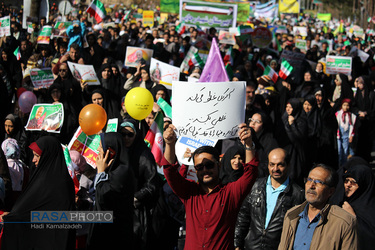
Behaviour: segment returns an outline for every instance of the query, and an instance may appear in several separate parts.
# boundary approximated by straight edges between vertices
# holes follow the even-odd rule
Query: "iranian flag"
[[[16,56],[17,60],[20,60],[21,58],[20,48],[18,46],[17,48],[14,52],[13,54]]]
[[[202,59],[201,58],[198,53],[195,53],[189,61],[188,63],[190,67],[195,66],[200,66],[198,67],[202,68],[204,67],[204,63]]]
[[[283,60],[280,67],[279,76],[283,79],[285,80],[290,74],[292,72],[293,68],[293,66],[292,66],[285,60]]]
[[[75,191],[76,194],[79,190],[79,182],[77,176],[76,177],[74,168],[78,168],[74,162],[72,161],[70,156],[68,147],[65,147],[64,151],[64,155],[68,170],[69,173],[74,183]]]
[[[154,156],[156,162],[160,167],[163,154],[163,135],[164,116],[162,112],[158,112],[153,123],[152,124],[146,135],[144,139],[146,143],[148,143],[152,153]]]
[[[94,17],[97,22],[97,23],[101,23],[106,15],[106,11],[104,6],[103,3],[98,0],[94,0],[91,4],[86,11],[88,13],[92,15],[90,16],[94,16]]]
[[[228,63],[229,62],[232,66],[233,64],[233,50],[231,45],[230,47],[226,53],[223,59],[224,65],[227,65]]]
[[[233,70],[231,66],[231,64],[226,64],[225,68],[228,75],[229,79],[232,79],[233,78],[233,74],[234,74]]]
[[[184,22],[181,22],[176,28],[177,33],[180,35],[181,35],[185,32],[186,28],[186,26]]]
[[[197,24],[196,26],[198,33],[198,35],[206,35],[206,34],[201,27]]]
[[[265,69],[264,65],[260,59],[258,59],[257,63],[256,61],[256,66],[260,68],[260,69],[264,71]]]
[[[125,20],[129,19],[130,13],[131,12],[129,9],[127,12],[126,10],[122,18],[122,21]]]
[[[271,78],[274,83],[276,83],[277,79],[278,79],[278,75],[277,74],[271,67],[267,65],[267,66],[264,71],[263,75],[267,75]]]

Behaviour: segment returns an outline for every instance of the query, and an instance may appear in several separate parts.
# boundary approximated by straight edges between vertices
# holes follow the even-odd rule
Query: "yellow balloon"
[[[151,112],[153,107],[154,101],[154,99],[150,91],[145,88],[140,87],[137,87],[133,88],[126,94],[125,99],[125,107],[127,111],[128,114],[133,118],[137,120],[142,120],[146,118]]]

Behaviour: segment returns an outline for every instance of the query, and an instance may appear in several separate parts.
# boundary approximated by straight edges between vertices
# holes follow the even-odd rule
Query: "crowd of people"
[[[201,249],[316,249],[371,249],[375,242],[375,223],[371,214],[375,206],[374,180],[371,167],[375,119],[375,37],[367,32],[359,38],[345,30],[338,32],[331,28],[318,26],[315,19],[300,17],[295,24],[288,18],[273,21],[273,25],[286,25],[287,33],[275,33],[274,43],[264,48],[255,47],[249,36],[233,45],[219,43],[218,30],[212,27],[203,31],[191,25],[181,34],[177,32],[178,18],[172,14],[162,23],[157,22],[159,13],[155,11],[155,23],[153,27],[145,26],[131,14],[125,18],[125,9],[114,9],[100,24],[92,23],[87,13],[83,11],[66,19],[73,22],[66,30],[66,36],[52,37],[49,44],[39,44],[37,38],[44,25],[53,25],[62,18],[57,11],[32,23],[33,31],[22,29],[22,12],[1,4],[0,17],[11,16],[11,35],[0,38],[0,101],[1,105],[0,196],[2,228],[1,247],[7,249],[53,248],[58,249],[117,249],[119,245],[127,249],[185,249]],[[237,137],[218,141],[214,147],[207,146],[185,154],[193,159],[193,171],[198,181],[187,179],[188,166],[180,166],[175,155],[176,136],[172,119],[164,117],[164,158],[160,167],[144,139],[158,112],[164,112],[156,103],[160,96],[173,107],[173,92],[152,76],[148,65],[143,62],[136,67],[124,67],[127,46],[152,49],[154,58],[179,68],[192,46],[207,52],[214,38],[219,45],[222,58],[232,49],[230,81],[246,81],[246,106],[244,123],[240,124]],[[95,169],[89,165],[79,152],[71,150],[70,154],[79,182],[79,190],[74,190],[74,185],[67,169],[61,145],[68,145],[79,126],[79,115],[82,108],[91,103],[104,107],[108,119],[118,118],[118,131],[101,133]],[[30,221],[30,211],[44,211],[63,210],[113,211],[114,219],[112,224],[83,225],[79,230],[32,229],[27,223],[6,223]],[[24,91],[32,91],[37,98],[37,103],[50,104],[63,103],[64,120],[60,133],[49,133],[45,131],[30,131],[25,129],[30,114],[22,112],[17,101]],[[135,120],[126,112],[125,95],[134,87],[146,88],[153,94],[155,104],[152,113],[143,120]],[[280,77],[274,82],[268,75],[264,75],[264,67],[268,66],[279,73],[283,51],[304,54],[304,59],[285,80]],[[325,59],[327,55],[352,57],[352,69],[350,74],[327,74]],[[69,68],[68,62],[93,66],[101,85],[91,85],[79,80]],[[47,88],[35,88],[29,74],[32,68],[51,68],[54,78],[53,84]],[[188,77],[200,78],[203,68],[196,63],[180,73],[180,81],[187,81]],[[307,37],[293,34],[293,24],[307,27]],[[296,47],[295,40],[304,38],[307,42],[307,52]],[[268,21],[251,19],[252,27],[271,25]],[[364,62],[359,56],[358,50],[369,55]],[[21,57],[17,59],[13,52],[19,47]],[[164,175],[157,170],[164,165]]]

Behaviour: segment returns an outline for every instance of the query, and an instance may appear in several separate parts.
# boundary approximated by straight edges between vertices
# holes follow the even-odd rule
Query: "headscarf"
[[[356,180],[358,185],[358,189],[350,197],[344,199],[350,204],[356,214],[359,242],[360,249],[373,249],[375,242],[375,217],[373,216],[373,212],[375,208],[375,181],[373,173],[371,169],[368,165],[355,165],[346,171],[343,176],[344,181],[348,176]]]
[[[231,165],[231,161],[235,155],[239,154],[242,160],[245,161],[245,150],[243,146],[237,145],[235,145],[229,148],[228,148],[223,157],[221,161],[221,166],[220,177],[222,181],[223,185],[224,184],[238,180],[243,174],[243,166],[244,165],[240,166],[238,170],[234,170]]]
[[[161,84],[159,84],[155,85],[155,86],[151,88],[151,92],[154,98],[154,102],[157,102],[156,97],[157,92],[161,90],[164,91],[166,98],[165,96],[165,100],[170,106],[170,95],[168,90],[165,86]]]
[[[134,130],[135,134],[135,137],[133,143],[128,149],[128,153],[130,157],[130,162],[131,166],[138,166],[139,164],[139,158],[143,151],[149,149],[146,144],[144,140],[144,138],[140,130],[139,129],[139,122],[132,118],[127,118],[122,121],[122,122],[120,126],[120,130],[124,127],[130,127]]]
[[[356,93],[354,100],[355,100],[354,106],[360,111],[367,111],[367,113],[373,112],[372,107],[373,109],[372,104],[374,101],[375,100],[370,100],[374,98],[374,93],[370,98],[370,92],[371,86],[370,78],[367,76],[360,76],[360,78],[362,78],[364,83],[363,84],[363,94],[362,96],[362,92],[358,87]]]
[[[21,119],[13,114],[8,114],[5,118],[4,122],[5,121],[9,120],[12,122],[13,126],[13,130],[11,135],[6,135],[6,138],[10,137],[15,139],[18,140],[20,139],[23,131],[22,123]]]
[[[55,90],[55,89],[60,91],[61,93],[61,95],[59,101],[60,102],[64,104],[66,104],[65,101],[65,93],[63,88],[61,84],[56,82],[54,83],[49,87],[48,92],[48,98],[49,98],[51,103],[54,102],[54,101],[51,95],[53,90]]]
[[[308,128],[308,137],[315,137],[320,135],[321,129],[322,123],[321,125],[321,120],[320,115],[318,111],[317,106],[315,95],[309,95],[305,97],[304,102],[307,101],[312,107],[311,111],[307,112],[309,113],[303,112],[306,116]]]
[[[6,139],[2,142],[1,147],[7,159],[8,166],[12,183],[12,190],[15,191],[22,191],[23,182],[24,176],[24,171],[22,162],[19,161],[20,155],[20,149],[16,140],[11,138]]]
[[[30,211],[70,211],[75,209],[75,194],[73,181],[68,171],[64,156],[62,147],[58,139],[52,136],[44,136],[35,141],[38,147],[42,151],[38,166],[33,172],[25,189],[19,197],[8,215],[3,217],[4,221],[9,222],[26,222],[30,221]],[[74,248],[75,238],[75,232],[69,229],[45,230],[37,230],[30,228],[30,224],[16,223],[5,223],[3,229],[2,248],[7,249],[12,249],[16,245],[21,249],[31,249],[36,247],[47,248],[62,249]]]
[[[108,96],[108,91],[107,91],[103,88],[98,88],[94,90],[93,90],[91,94],[91,96],[96,93],[99,93],[103,98],[103,107],[107,114],[107,119],[115,118],[119,118],[120,117],[120,113],[119,108],[116,104],[116,102],[112,102],[110,98]]]
[[[133,213],[134,177],[133,172],[129,165],[129,158],[121,134],[117,132],[112,132],[108,133],[102,133],[100,136],[104,153],[110,147],[115,153],[113,161],[105,171],[108,175],[108,179],[97,183],[95,194],[95,200],[94,211],[113,211],[114,223],[91,223],[87,241],[88,243],[88,249],[115,249],[122,242],[126,242],[132,249],[133,229]]]
[[[113,78],[112,68],[110,64],[106,63],[104,63],[100,68],[100,69],[97,74],[100,80],[102,87],[106,89],[111,91],[115,91],[116,90],[115,86],[116,87],[114,83]],[[111,73],[110,77],[107,79],[102,78],[102,73],[105,69],[109,69]]]
[[[38,147],[42,151],[38,165],[31,175],[29,182],[23,194],[19,198],[7,218],[8,220],[15,221],[19,220],[26,221],[30,220],[30,209],[43,211],[50,210],[69,210],[73,208],[74,204],[74,187],[73,182],[69,174],[60,142],[54,136],[43,136],[35,142]]]
[[[112,132],[106,133],[101,134],[101,141],[104,153],[108,148],[112,148],[115,152],[112,164],[106,169],[106,171],[111,179],[113,188],[118,191],[124,191],[125,183],[122,183],[121,178],[123,178],[122,174],[129,171],[129,158],[121,134],[116,132]]]
[[[348,98],[352,100],[353,98],[353,91],[349,83],[348,77],[344,74],[340,73],[339,76],[341,80],[341,88],[340,93],[337,99],[338,100],[332,100],[339,106],[335,109],[339,110],[341,105],[341,101],[344,99]],[[338,87],[337,85],[336,87]]]
[[[152,86],[153,88],[154,83],[151,79],[151,77],[149,67],[148,65],[141,67],[140,71],[141,70],[145,70],[148,74],[149,75],[149,79],[145,82],[145,85],[146,89],[151,90]]]
[[[292,106],[293,110],[291,114],[295,119],[297,115],[298,117],[302,109],[302,105],[301,101],[297,98],[290,98],[287,103],[288,104],[290,104]]]

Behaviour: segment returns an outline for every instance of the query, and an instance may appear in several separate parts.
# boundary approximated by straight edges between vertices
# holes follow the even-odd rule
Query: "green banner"
[[[160,0],[160,12],[170,13],[174,14],[178,14],[179,12],[179,0]]]
[[[307,41],[302,39],[296,39],[295,46],[295,47],[300,49],[301,51],[305,53],[307,50]]]
[[[250,3],[248,2],[234,2],[236,3],[238,7],[237,16],[237,21],[240,22],[247,22],[248,19],[250,15]]]
[[[326,72],[329,74],[337,74],[342,73],[348,75],[352,74],[351,73],[352,63],[352,57],[338,56],[327,56],[326,59]]]
[[[41,30],[39,35],[37,39],[37,43],[40,44],[49,44],[50,42],[50,38],[52,34],[52,26],[43,26],[42,30]]]
[[[182,0],[181,2],[180,17],[180,21],[185,23],[187,25],[197,25],[205,27],[225,28],[236,27],[237,15],[237,4],[233,3],[226,3],[202,2]]]
[[[317,13],[317,19],[321,20],[322,21],[330,21],[331,19],[331,13]]]
[[[38,68],[34,68],[30,70],[30,77],[34,87],[39,88],[47,88],[52,85],[54,81],[54,78],[51,68],[40,69]]]

